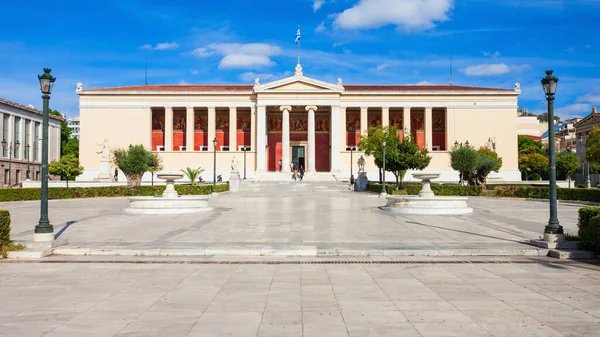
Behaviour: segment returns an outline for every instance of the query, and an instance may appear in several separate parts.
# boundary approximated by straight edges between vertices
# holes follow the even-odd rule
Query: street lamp
[[[589,164],[585,159],[585,157],[584,156],[582,172],[584,176],[586,179],[585,183],[587,188],[591,188],[591,185],[589,173]],[[578,142],[579,140],[579,144],[583,146],[583,141],[584,141],[583,137],[579,137]]]
[[[16,152],[18,149],[20,144],[18,140],[14,145],[13,142],[7,143],[5,139],[2,142],[3,149],[6,150],[8,144],[9,156],[9,164],[8,187],[11,188],[12,186],[11,180],[12,172],[11,167],[13,150]]]
[[[350,168],[351,178],[353,175],[353,152],[355,148],[354,146],[349,146],[351,147],[347,147],[346,151],[350,151],[351,155],[350,159],[351,163]]]
[[[246,153],[248,150],[247,146],[244,145],[242,148],[242,149],[244,153],[244,175],[243,180],[246,180]]]
[[[386,140],[385,137],[382,141],[383,149],[383,177],[382,175],[383,183],[381,195],[383,196],[387,195],[386,184],[385,174],[386,168],[385,169],[386,158],[385,154],[386,148]]]
[[[217,146],[218,140],[217,142],[216,136],[213,140],[214,151],[214,155],[213,178],[213,193],[216,193],[216,154]]]
[[[30,180],[30,156],[29,154],[30,146],[28,143],[26,146],[27,168],[26,175],[26,180]]]
[[[557,77],[553,76],[553,70],[546,70],[546,76],[541,80],[548,104],[548,121],[549,167],[550,211],[550,216],[547,227],[545,225],[544,237],[545,241],[562,241],[564,234],[563,228],[559,223],[557,216],[557,199],[556,176],[555,150],[554,143],[554,102],[558,79]],[[558,235],[557,240],[548,240],[547,235]]]
[[[38,224],[35,228],[34,235],[34,241],[53,241],[54,239],[53,227],[50,223],[48,216],[48,146],[49,106],[49,101],[55,79],[50,73],[52,69],[44,68],[44,74],[38,76],[41,91],[43,95],[43,114],[42,137],[42,159],[41,172],[42,176],[41,185],[41,215]]]

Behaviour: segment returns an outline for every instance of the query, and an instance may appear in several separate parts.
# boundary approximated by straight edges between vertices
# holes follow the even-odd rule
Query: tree
[[[69,155],[73,155],[78,158],[79,158],[79,141],[80,140],[75,137],[71,137],[66,143],[61,144],[61,156]]]
[[[570,181],[571,183],[571,177],[576,171],[580,166],[579,158],[576,154],[569,151],[562,151],[558,156],[556,160],[556,168],[557,170],[566,174],[568,178],[569,182],[569,187],[571,186]]]
[[[385,166],[386,170],[394,174],[396,181],[396,188],[399,188],[407,170],[424,170],[429,164],[431,159],[428,155],[427,149],[419,149],[418,145],[407,135],[401,142],[398,136],[396,127],[386,127],[378,126],[369,129],[366,136],[362,135],[359,145],[360,150],[365,152],[366,155],[373,156],[376,165],[379,169],[383,167],[383,140],[386,140]]]
[[[154,159],[154,154],[146,149],[141,145],[130,145],[128,149],[117,149],[113,151],[113,159],[114,165],[118,167],[125,175],[127,179],[128,187],[141,186],[141,179],[144,173],[150,171],[150,163],[153,163]]]
[[[187,177],[191,182],[193,186],[194,185],[198,176],[205,170],[201,168],[199,168],[193,169],[189,167],[188,166],[185,170],[181,170]]]
[[[541,154],[537,153],[533,153],[529,154],[519,155],[519,170],[525,174],[527,180],[528,175],[533,173],[540,174],[544,169],[548,167],[548,158]]]
[[[477,170],[476,174],[477,184],[485,186],[487,185],[487,176],[493,171],[498,172],[502,166],[502,158],[498,156],[497,152],[490,150],[486,147],[481,147],[478,151]]]
[[[459,183],[467,182],[467,183],[472,185],[475,183],[473,180],[474,173],[476,172],[478,164],[478,154],[476,150],[469,145],[459,144],[461,145],[454,145],[451,150],[450,153],[451,166],[454,170],[459,171]]]
[[[585,142],[586,150],[585,156],[587,161],[596,164],[600,164],[600,127],[594,127],[592,131],[587,135],[586,144]]]
[[[548,122],[548,113],[546,112],[543,113],[537,116],[538,121],[546,123]],[[555,124],[560,122],[560,117],[555,115],[554,118]]]
[[[60,160],[51,162],[48,167],[48,172],[52,175],[56,175],[61,177],[61,179],[65,179],[68,189],[68,181],[72,180],[83,173],[84,169],[83,167],[79,165],[79,159],[73,155],[69,154],[60,158]]]
[[[151,184],[153,187],[154,173],[163,169],[161,157],[156,152],[152,152],[148,162],[149,170],[152,174],[151,179]]]
[[[520,135],[518,135],[518,148],[519,154],[524,153],[522,154],[538,153],[543,155],[545,153],[542,142],[534,140],[526,136]]]

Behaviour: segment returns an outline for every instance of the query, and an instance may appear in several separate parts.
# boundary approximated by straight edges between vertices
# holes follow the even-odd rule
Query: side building
[[[43,112],[30,106],[26,106],[4,99],[0,98],[0,139],[1,143],[0,154],[0,168],[2,175],[0,187],[19,186],[25,179],[36,180],[41,180],[41,153],[42,126]],[[60,159],[60,124],[62,120],[59,116],[49,115],[49,162]]]
[[[453,145],[467,142],[475,147],[486,146],[496,151],[503,159],[503,169],[493,178],[509,181],[520,180],[517,156],[517,100],[521,91],[518,84],[512,89],[474,87],[453,85],[349,85],[324,82],[298,74],[267,84],[243,85],[154,85],[102,88],[84,88],[79,84],[77,89],[80,99],[80,161],[86,172],[77,180],[92,181],[100,174],[101,146],[106,139],[112,150],[138,143],[161,154],[164,170],[178,170],[188,167],[203,167],[206,177],[212,177],[214,156],[216,155],[216,171],[227,180],[233,163],[238,162],[240,170],[246,166],[247,175],[256,179],[278,178],[279,171],[289,172],[290,164],[306,167],[306,178],[348,179],[351,170],[356,174],[358,167],[356,163],[362,153],[356,150],[360,136],[366,134],[369,126],[397,126],[399,138],[409,133],[421,148],[428,148],[432,159],[427,171],[441,173],[440,181],[458,181],[458,174],[450,166],[449,151]],[[378,170],[372,158],[366,158],[365,170],[370,180],[379,179]],[[148,173],[143,179],[151,179]],[[407,181],[412,178],[409,171]]]

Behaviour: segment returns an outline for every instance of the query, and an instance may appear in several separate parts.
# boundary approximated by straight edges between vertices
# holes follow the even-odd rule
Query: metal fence
[[[587,175],[583,173],[577,173],[573,175],[573,177],[576,185],[586,185],[587,181]],[[600,174],[589,174],[590,185],[593,187],[599,186],[600,182]]]

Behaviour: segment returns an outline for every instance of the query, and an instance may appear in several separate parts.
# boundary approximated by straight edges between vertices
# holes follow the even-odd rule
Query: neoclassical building
[[[304,76],[297,72],[295,76],[268,83],[249,85],[155,85],[97,88],[76,88],[80,98],[80,158],[86,172],[77,180],[92,181],[99,173],[101,145],[106,138],[112,149],[138,144],[159,152],[166,170],[178,170],[187,167],[203,167],[205,179],[212,179],[214,150],[217,158],[216,171],[228,179],[232,161],[237,161],[242,172],[245,157],[247,175],[256,179],[282,176],[278,171],[289,172],[290,162],[306,167],[307,177],[348,179],[352,165],[355,173],[360,152],[356,152],[360,135],[366,133],[370,126],[397,126],[399,138],[409,132],[420,146],[430,150],[432,160],[427,170],[442,173],[441,181],[458,181],[458,175],[450,166],[448,150],[456,143],[467,142],[472,145],[493,147],[503,159],[503,168],[496,178],[506,180],[520,180],[517,159],[517,100],[520,90],[517,84],[514,89],[489,88],[448,85],[362,85],[325,82]],[[379,177],[372,159],[366,158],[365,169],[372,180]],[[218,146],[212,146],[215,138]]]

